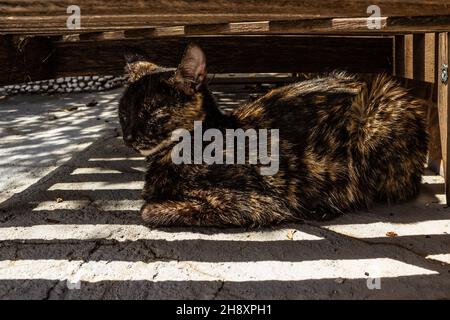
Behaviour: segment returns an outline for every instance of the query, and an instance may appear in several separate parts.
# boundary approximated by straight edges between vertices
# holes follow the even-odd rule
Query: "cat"
[[[143,220],[152,227],[169,226],[259,227],[283,222],[309,219],[328,220],[353,210],[369,208],[376,200],[391,203],[411,199],[418,193],[426,159],[428,138],[424,103],[413,97],[392,78],[386,75],[377,75],[370,84],[344,72],[335,72],[275,89],[256,100],[241,106],[228,115],[222,114],[206,84],[206,56],[197,44],[189,44],[177,68],[165,68],[152,63],[143,53],[133,52],[126,55],[126,71],[129,76],[129,82],[119,102],[119,117],[125,144],[146,156],[148,164],[142,196],[145,200],[141,213]],[[182,128],[193,131],[194,121],[201,121],[204,130],[215,128],[222,132],[228,128],[279,129],[279,171],[273,175],[261,175],[259,164],[174,164],[171,155],[175,142],[170,139],[173,131]]]

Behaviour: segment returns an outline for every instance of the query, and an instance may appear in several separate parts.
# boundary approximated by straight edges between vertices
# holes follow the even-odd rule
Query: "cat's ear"
[[[150,62],[150,60],[146,53],[142,50],[137,48],[131,47],[126,47],[124,51],[124,56],[126,64],[130,65],[129,64],[141,61],[144,62]]]
[[[206,57],[202,49],[198,45],[190,43],[187,47],[179,65],[172,80],[173,83],[177,89],[182,91],[188,95],[192,95],[196,93],[200,88],[206,79],[207,72],[206,71]]]
[[[125,49],[124,54],[124,58],[126,63],[125,68],[125,73],[128,74],[130,82],[136,81],[144,75],[149,73],[156,69],[158,66],[150,61],[150,59],[145,52],[139,49],[130,47]]]

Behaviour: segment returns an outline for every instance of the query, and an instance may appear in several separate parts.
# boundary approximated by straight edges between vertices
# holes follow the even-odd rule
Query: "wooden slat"
[[[82,74],[86,72],[100,73],[104,72],[115,73],[120,73],[123,67],[123,61],[120,52],[126,47],[135,46],[147,51],[156,63],[169,67],[178,65],[180,57],[187,43],[192,41],[200,44],[207,54],[208,62],[208,71],[213,73],[292,72],[320,72],[336,69],[346,69],[353,72],[372,72],[391,71],[389,59],[392,54],[392,43],[390,39],[352,38],[344,38],[322,37],[318,38],[291,36],[248,36],[242,37],[224,36],[222,37],[207,37],[174,39],[168,38],[158,38],[146,40],[88,43],[63,43],[57,46],[58,73],[66,75],[71,74]],[[83,64],[77,63],[83,60]]]
[[[81,7],[84,12],[93,15],[116,14],[151,14],[156,16],[165,14],[180,15],[207,14],[227,14],[231,16],[238,14],[244,15],[255,14],[277,14],[281,16],[286,14],[331,17],[353,17],[360,16],[365,13],[368,6],[374,4],[379,5],[384,15],[391,16],[409,16],[442,14],[446,11],[450,14],[450,8],[448,0],[379,0],[375,1],[371,0],[287,0],[283,1],[263,0],[244,1],[238,0],[170,0],[142,0],[138,1],[118,0],[113,1],[107,0],[47,0],[43,1],[21,0],[0,0],[1,16],[21,15],[26,16],[41,15],[45,16],[63,14],[69,5],[76,4]]]
[[[212,24],[207,32],[215,32],[214,27],[223,34],[239,32],[258,32],[257,26],[241,25],[226,26],[225,23],[258,22],[271,21],[270,32],[277,32],[297,34],[308,33],[324,33],[377,32],[367,28],[367,8],[374,3],[370,0],[329,0],[319,1],[295,0],[279,1],[259,0],[247,2],[236,0],[195,0],[191,1],[173,0],[169,8],[165,0],[132,1],[80,0],[76,3],[81,9],[81,29],[77,32],[90,32],[161,26],[178,26],[206,24]],[[74,33],[66,28],[66,8],[74,2],[66,0],[28,1],[0,0],[0,33],[28,33],[45,32]],[[438,0],[378,0],[376,4],[380,7],[383,16],[381,20],[383,27],[382,32],[419,32],[444,31],[449,26],[450,2]],[[322,18],[316,21],[306,20],[312,18]],[[268,31],[263,25],[263,32]],[[246,31],[247,26],[252,29]]]
[[[191,25],[185,26],[186,35],[204,35],[227,34],[254,34],[252,33],[260,34],[269,33],[270,31],[269,25],[270,27],[269,21],[260,21],[256,22],[229,23],[213,24]]]
[[[328,18],[276,21],[243,22],[237,23],[225,23],[211,24],[189,25],[185,27],[186,35],[203,35],[226,34],[347,34],[351,35],[372,34],[410,34],[418,32],[423,33],[430,33],[436,31],[450,30],[450,16],[436,16],[434,17],[382,17],[378,19],[381,29],[368,29],[368,18]]]
[[[395,75],[402,78],[412,79],[431,83],[435,83],[435,69],[436,59],[435,55],[436,49],[436,39],[434,33],[429,33],[425,34],[411,34],[395,37],[395,60],[394,65]]]
[[[449,110],[450,102],[450,87],[447,80],[447,82],[441,81],[440,76],[441,72],[439,69],[438,83],[438,103],[439,121],[441,141],[442,154],[445,179],[445,188],[447,205],[450,205],[450,162],[449,155],[450,149],[449,145],[450,141],[449,132],[450,114]],[[448,66],[450,61],[449,38],[449,33],[439,33],[439,41],[438,66],[440,69],[444,63]]]
[[[435,76],[436,78],[436,69],[435,71],[437,61],[436,52],[438,45],[435,33],[428,33],[421,35],[417,36],[422,37],[423,49],[423,60],[417,60],[418,65],[423,71],[423,77],[418,78],[418,80],[422,80],[426,82],[434,83],[436,81]]]
[[[126,30],[124,33],[126,38],[138,38],[161,37],[168,37],[185,36],[185,27],[181,26],[176,26],[174,27],[162,27],[154,28],[156,27],[148,28],[136,29]]]
[[[404,36],[404,55],[405,67],[405,78],[412,79],[414,79],[414,69],[413,71],[414,65],[414,43],[413,39],[414,39],[412,34],[409,34]]]
[[[403,35],[401,36],[396,36],[394,42],[395,42],[394,49],[395,63],[394,61],[395,76],[402,78],[413,79],[413,35]]]
[[[147,52],[154,62],[167,67],[176,67],[188,42],[195,42],[201,45],[207,55],[208,63],[208,72],[213,73],[266,73],[323,72],[339,69],[362,73],[392,72],[392,67],[390,63],[392,55],[392,40],[387,38],[326,37],[283,36],[219,36],[215,37],[162,38],[98,41],[63,42],[54,43],[56,50],[52,56],[54,61],[53,68],[55,76],[69,76],[103,74],[122,74],[124,65],[123,51],[131,46],[137,47]],[[6,72],[0,73],[0,82],[6,82],[11,70],[6,68]]]
[[[381,29],[368,29],[368,17],[356,18],[331,18],[303,20],[273,21],[270,22],[270,33],[297,34],[307,33],[310,34],[365,34],[389,34],[427,32],[436,32],[450,29],[450,15],[443,15],[437,16],[407,17],[392,17],[384,16],[378,19]]]
[[[123,39],[124,37],[124,31],[109,31],[105,32],[100,32],[84,33],[79,35],[79,39],[82,40],[90,40],[95,41],[108,40]]]
[[[394,75],[401,78],[405,78],[405,37],[403,36],[395,36],[394,41]]]
[[[450,15],[443,16],[407,17],[382,17],[378,19],[381,29],[369,29],[367,17],[353,18],[327,18],[305,19],[292,19],[279,21],[279,16],[272,17],[275,21],[219,22],[223,19],[219,16],[205,20],[200,24],[184,24],[188,21],[166,20],[162,23],[153,21],[147,16],[83,16],[80,30],[67,30],[65,23],[66,16],[54,17],[17,17],[0,21],[0,32],[7,33],[26,33],[33,34],[37,33],[44,34],[54,33],[95,32],[121,30],[129,30],[130,36],[134,29],[142,29],[143,35],[157,36],[182,35],[185,29],[188,35],[244,34],[352,34],[356,35],[365,34],[400,34],[425,33],[445,31],[450,29]],[[161,24],[170,25],[161,28]],[[135,35],[140,35],[137,30]]]

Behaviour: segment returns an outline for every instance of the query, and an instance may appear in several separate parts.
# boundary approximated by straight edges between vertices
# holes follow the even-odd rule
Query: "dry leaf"
[[[294,234],[298,231],[296,230],[289,230],[287,234],[287,238],[290,240],[293,240]]]
[[[95,106],[99,103],[95,100],[94,100],[90,101],[90,102],[86,104],[86,106],[91,107]]]
[[[78,109],[78,106],[71,106],[64,109],[64,110],[69,112],[74,111]]]
[[[389,237],[397,237],[398,235],[398,234],[392,231],[390,231],[386,233],[386,236]]]

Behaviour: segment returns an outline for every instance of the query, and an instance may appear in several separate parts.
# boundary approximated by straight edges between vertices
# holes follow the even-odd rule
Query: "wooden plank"
[[[327,37],[287,36],[219,36],[215,37],[162,38],[97,41],[58,42],[54,44],[56,50],[52,56],[55,76],[70,76],[104,74],[122,74],[124,66],[123,53],[130,46],[139,48],[147,52],[154,62],[163,66],[176,67],[186,46],[190,42],[195,42],[202,46],[207,56],[208,62],[208,72],[213,73],[282,73],[305,72],[324,72],[336,69],[347,70],[351,72],[366,72],[370,73],[383,72],[391,73],[392,42],[389,38]],[[0,73],[0,78],[5,76]]]
[[[395,37],[394,53],[395,59],[394,65],[395,75],[399,77],[432,83],[435,83],[435,67],[436,59],[435,55],[436,51],[436,38],[434,33],[430,33],[426,34],[411,34]]]
[[[405,78],[405,38],[402,34],[401,36],[395,36],[394,39],[394,75],[400,78]]]
[[[270,33],[287,34],[300,34],[305,33],[309,34],[344,33],[363,33],[374,32],[373,30],[369,30],[367,26],[367,18],[325,18],[321,19],[312,19],[280,21],[270,21]],[[385,16],[382,20],[384,26],[386,22]]]
[[[228,34],[262,34],[271,32],[269,26],[270,26],[269,21],[260,21],[256,22],[229,23],[213,24],[191,25],[185,26],[185,31],[186,35],[205,35]]]
[[[423,67],[424,71],[424,75],[423,79],[425,82],[434,83],[436,82],[436,70],[437,56],[436,56],[438,44],[437,39],[435,33],[425,33],[424,36],[424,63]]]
[[[282,21],[270,21],[270,33],[297,34],[388,34],[399,34],[434,32],[445,31],[450,29],[450,15],[441,15],[439,16],[405,17],[391,17],[385,16],[381,17],[377,20],[380,24],[380,29],[369,29],[368,24],[369,18],[365,17],[359,18],[332,18]]]
[[[223,36],[221,37],[197,37],[176,39],[168,38],[157,38],[145,40],[109,41],[90,43],[63,43],[57,44],[57,73],[63,75],[79,75],[87,73],[121,73],[123,66],[123,59],[120,54],[126,47],[134,46],[146,51],[153,58],[155,63],[169,67],[177,67],[181,55],[188,42],[197,42],[203,47],[208,59],[208,72],[217,73],[313,72],[321,72],[337,69],[344,69],[354,72],[391,72],[392,40],[385,38],[355,38],[280,36]],[[77,63],[83,60],[83,64]]]
[[[382,17],[377,20],[380,24],[380,29],[369,29],[368,24],[368,18],[330,18],[308,19],[280,21],[268,21],[212,24],[189,25],[185,27],[186,34],[191,35],[237,34],[338,34],[360,35],[365,34],[411,34],[417,32],[423,33],[425,32],[450,30],[450,16],[437,16],[435,17]],[[407,40],[409,42],[412,38]]]
[[[414,65],[414,60],[413,55],[414,49],[413,45],[414,43],[413,39],[413,35],[409,34],[404,36],[404,51],[405,57],[404,55],[405,67],[405,78],[412,79],[414,79],[414,69],[413,71]]]
[[[85,33],[79,34],[79,40],[89,40],[94,41],[109,40],[122,39],[126,36],[124,36],[124,31],[109,31],[105,32],[99,32]],[[68,38],[69,40],[73,40],[74,39]]]
[[[442,154],[445,179],[445,188],[447,205],[450,204],[450,163],[449,154],[450,150],[449,145],[450,141],[449,132],[449,121],[450,114],[449,110],[450,102],[450,87],[448,81],[442,81],[441,76],[441,70],[439,70],[438,83],[438,105],[439,121],[441,141]],[[440,69],[444,64],[448,66],[450,62],[449,37],[449,33],[440,33],[439,36],[438,69]]]
[[[55,77],[53,58],[54,48],[50,39],[41,37],[25,38],[21,38],[10,36],[0,36],[0,64],[2,68],[0,75],[0,85],[4,85],[14,83],[20,83],[45,79],[51,78]]]
[[[369,5],[376,4],[382,9],[382,14],[388,16],[409,16],[430,15],[450,13],[450,3],[446,0],[379,0],[375,1],[371,0],[287,0],[283,1],[263,0],[244,1],[236,0],[173,0],[169,2],[165,0],[142,0],[138,1],[118,0],[113,1],[105,0],[50,0],[41,1],[23,0],[0,0],[1,16],[19,15],[24,16],[32,16],[39,15],[46,16],[64,13],[69,5],[76,4],[81,7],[82,11],[94,15],[117,14],[143,14],[156,16],[167,14],[175,15],[214,14],[228,14],[230,17],[237,14],[246,15],[256,14],[260,15],[271,14],[278,14],[282,20],[284,14],[295,15],[333,17],[358,17],[365,13]],[[271,19],[258,19],[262,21]]]
[[[396,59],[396,76],[409,79],[413,79],[414,77],[413,68],[414,70],[414,62],[413,58],[414,46],[413,35],[405,35],[401,36],[396,36],[395,45],[396,55],[395,53]]]
[[[158,30],[161,32],[161,36],[176,35],[181,35],[184,26],[188,35],[245,34],[371,34],[400,34],[423,33],[446,31],[450,29],[450,15],[440,16],[404,17],[381,17],[376,20],[380,23],[380,29],[371,29],[368,25],[372,18],[363,17],[355,18],[338,18],[292,19],[280,21],[280,16],[271,16],[274,20],[235,22],[221,22],[224,18],[220,16],[212,16],[198,24],[184,20],[170,19],[155,21],[148,16],[82,16],[81,30],[68,30],[65,23],[67,16],[27,17],[13,17],[0,21],[0,32],[7,33],[55,33],[94,32],[120,30],[147,29],[154,36],[158,36]],[[167,29],[154,29],[156,27],[160,27],[165,24]]]
[[[225,25],[219,25],[231,22],[239,23],[243,22],[272,21],[271,32],[299,34],[308,32],[315,33],[323,33],[378,32],[367,27],[367,8],[374,3],[370,0],[327,0],[323,1],[289,0],[283,2],[264,0],[245,2],[237,0],[193,0],[189,1],[173,0],[169,9],[165,0],[153,0],[128,2],[124,0],[115,1],[99,0],[78,0],[77,4],[81,10],[81,32],[101,31],[162,26],[177,26],[207,24],[214,24],[226,34],[234,33]],[[25,33],[46,32],[73,33],[73,30],[67,30],[66,21],[69,16],[66,12],[67,6],[74,4],[68,0],[26,1],[8,0],[0,0],[0,18],[0,33]],[[380,7],[382,16],[381,20],[383,27],[381,32],[426,32],[447,30],[449,25],[450,2],[438,0],[378,0],[376,4]],[[246,25],[237,28],[236,32],[245,32]],[[312,18],[322,18],[318,21],[306,20]],[[290,24],[289,20],[297,20]]]
[[[126,30],[124,33],[126,38],[138,38],[161,37],[170,37],[185,36],[185,26],[175,26],[173,27],[160,27],[154,28],[156,27],[137,29]]]

